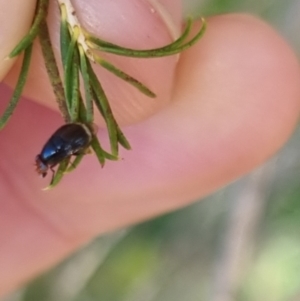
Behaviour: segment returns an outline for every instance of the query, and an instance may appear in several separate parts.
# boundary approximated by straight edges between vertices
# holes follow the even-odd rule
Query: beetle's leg
[[[49,183],[52,183],[54,179],[55,173],[54,166],[50,166],[50,171],[51,169],[52,175],[51,182]]]

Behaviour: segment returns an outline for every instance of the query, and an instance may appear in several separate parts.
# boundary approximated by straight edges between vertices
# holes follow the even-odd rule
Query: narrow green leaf
[[[66,10],[64,5],[60,5],[61,22],[60,23],[60,46],[62,61],[64,67],[66,65],[67,57],[69,46],[71,42],[71,37],[69,32],[67,20],[66,15]]]
[[[45,188],[42,190],[47,190],[51,189],[57,185],[62,179],[68,168],[69,162],[70,164],[70,158],[72,157],[69,157],[65,159],[59,164],[59,166],[52,179],[50,185]]]
[[[120,144],[126,149],[131,149],[130,143],[128,141],[118,125],[116,121],[115,120],[115,124],[117,132],[117,139]],[[92,90],[93,94],[93,98],[95,101],[97,107],[103,117],[105,118],[103,110],[100,103],[97,99],[97,97],[94,90]],[[108,158],[106,158],[112,160],[114,159]],[[117,156],[116,158],[118,158]]]
[[[107,70],[111,72],[118,77],[124,80],[128,83],[135,87],[141,92],[146,95],[152,98],[154,98],[157,96],[152,91],[143,84],[134,78],[117,68],[113,65],[107,61],[103,59],[98,56],[94,55],[94,58],[96,62]]]
[[[98,110],[104,119],[105,121],[106,119],[105,114],[101,105],[99,101],[97,100],[98,96],[96,94],[94,89],[93,88],[92,86],[92,93],[93,99],[98,109]]]
[[[0,118],[0,129],[2,129],[6,124],[12,115],[20,99],[24,86],[26,82],[29,69],[30,65],[32,50],[32,45],[29,45],[27,49],[25,50],[21,69],[17,83],[15,89],[7,107],[3,114]]]
[[[82,92],[78,91],[79,95],[79,121],[83,123],[87,123],[86,116],[86,109],[82,98],[81,93]]]
[[[77,47],[74,50],[74,54],[72,68],[72,89],[71,96],[72,94],[71,106],[71,110],[70,112],[72,122],[81,121],[84,123],[87,123],[86,116],[86,110],[84,105],[83,102],[80,89],[79,70],[79,55]],[[82,116],[83,120],[80,120]]]
[[[64,66],[64,73],[65,93],[65,97],[67,101],[68,111],[71,116],[72,104],[73,81],[74,79],[72,71],[77,71],[73,69],[74,57],[74,53],[76,42],[77,42],[78,32],[74,33],[72,37],[71,42],[69,45],[67,54]],[[78,85],[79,87],[79,82]]]
[[[91,85],[95,96],[94,101],[98,109],[103,116],[105,120],[107,127],[108,130],[112,154],[117,156],[118,154],[118,144],[117,131],[116,122],[113,116],[113,114],[109,104],[108,100],[102,87],[89,62],[87,62],[88,70],[90,78]]]
[[[151,51],[159,51],[168,50],[171,48],[176,48],[183,43],[185,39],[187,39],[192,27],[193,19],[188,17],[187,22],[185,29],[180,37],[172,43],[162,47],[154,49],[151,49]],[[115,48],[120,50],[128,49],[123,47],[116,44],[111,43],[96,37],[87,32],[85,32],[88,41],[93,44],[91,45],[94,49],[94,46],[98,46],[97,49],[102,50],[102,47]],[[129,49],[131,54],[134,51],[143,52],[149,52],[149,50],[139,50]]]
[[[74,171],[78,166],[82,160],[85,154],[83,153],[78,155],[77,155],[75,159],[71,162],[70,163],[68,169],[64,172],[67,173]]]
[[[125,149],[130,150],[131,148],[130,144],[123,133],[118,125],[117,126],[117,133],[118,141]]]
[[[103,167],[105,163],[105,156],[104,151],[101,146],[99,141],[96,136],[94,136],[91,142],[91,146],[93,149],[99,161],[101,166]]]
[[[113,155],[109,153],[104,150],[103,151],[103,155],[104,155],[106,159],[110,160],[115,161],[119,160],[119,157],[115,155]],[[99,140],[98,141],[99,143]]]
[[[79,77],[79,68],[76,62],[74,60],[72,68],[72,87],[71,96],[72,94],[71,103],[71,112],[70,110],[71,119],[73,122],[78,121],[79,117],[79,102],[80,96]]]
[[[39,0],[37,4],[37,8],[34,20],[32,25],[28,33],[17,45],[11,52],[9,55],[9,58],[12,58],[18,55],[23,51],[31,44],[32,44],[34,40],[37,36],[39,31],[41,22],[46,18],[48,10],[48,4],[49,0]]]
[[[82,48],[80,47],[79,51],[80,59],[80,67],[81,73],[83,80],[85,92],[86,106],[86,119],[88,123],[93,123],[94,115],[93,106],[93,102],[91,88],[90,77],[88,67],[88,60]]]
[[[205,19],[202,18],[202,25],[200,29],[196,35],[191,39],[187,42],[183,44],[180,36],[180,44],[176,41],[170,44],[163,47],[159,48],[144,50],[137,50],[123,47],[110,43],[106,43],[108,42],[103,43],[103,41],[91,36],[88,37],[88,43],[91,48],[97,49],[101,51],[123,56],[131,57],[146,58],[163,57],[177,54],[189,48],[195,44],[204,34],[206,30],[207,25]]]

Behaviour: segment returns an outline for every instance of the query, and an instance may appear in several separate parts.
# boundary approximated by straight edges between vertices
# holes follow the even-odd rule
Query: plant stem
[[[70,122],[70,116],[67,108],[64,90],[64,88],[59,72],[53,51],[53,48],[51,43],[48,28],[45,19],[40,25],[39,35],[40,43],[42,48],[42,52],[44,57],[45,64],[50,81],[53,88],[54,95],[55,93],[57,103],[65,121],[66,122]]]
[[[83,48],[84,52],[91,61],[94,61],[92,52],[90,51],[90,47],[88,46],[86,42],[86,38],[84,34],[84,32],[78,19],[77,20],[76,12],[70,0],[57,0],[58,3],[60,7],[64,7],[64,10],[66,14],[66,18],[72,32],[76,29],[79,30],[79,33],[77,41],[78,45],[79,45]]]

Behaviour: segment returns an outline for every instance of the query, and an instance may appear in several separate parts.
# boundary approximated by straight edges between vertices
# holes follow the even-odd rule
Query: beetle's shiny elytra
[[[80,123],[70,123],[64,125],[57,130],[50,138],[45,144],[40,154],[36,156],[35,162],[36,166],[36,171],[44,177],[46,176],[49,168],[54,172],[53,168],[63,160],[73,155],[77,155],[85,151],[89,146],[91,142],[92,137],[92,133],[90,129],[85,125]]]

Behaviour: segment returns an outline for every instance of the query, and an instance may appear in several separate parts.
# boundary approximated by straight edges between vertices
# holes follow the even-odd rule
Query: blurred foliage
[[[270,23],[289,40],[292,45],[300,52],[300,40],[299,36],[300,20],[299,16],[300,6],[300,1],[296,0],[183,0],[185,15],[195,15],[195,12],[199,12],[202,16],[207,16],[225,13],[230,13],[239,12],[250,13],[261,17]]]
[[[299,129],[280,153],[261,169],[268,170],[266,183],[261,186],[250,186],[252,190],[245,189],[252,179],[250,175],[232,184],[200,202],[181,210],[131,228],[101,237],[46,274],[41,276],[26,287],[6,298],[5,301],[116,301],[172,301],[216,300],[267,301],[300,300],[300,153],[300,133]],[[207,15],[228,12],[249,12],[257,14],[266,19],[279,29],[294,46],[300,48],[299,27],[299,17],[294,14],[296,7],[300,8],[299,1],[291,0],[204,0],[189,2],[186,6],[187,13],[197,8],[202,14]],[[252,231],[241,231],[241,236],[248,239],[243,248],[234,245],[240,238],[232,230],[238,230],[243,221],[238,218],[242,213],[247,215],[246,203],[236,203],[238,200],[252,195],[261,197],[251,222],[247,227]],[[241,254],[246,256],[237,257],[229,252],[234,246],[239,248]],[[233,213],[238,204],[240,204],[241,212]],[[237,272],[232,272],[234,265],[237,265]]]

